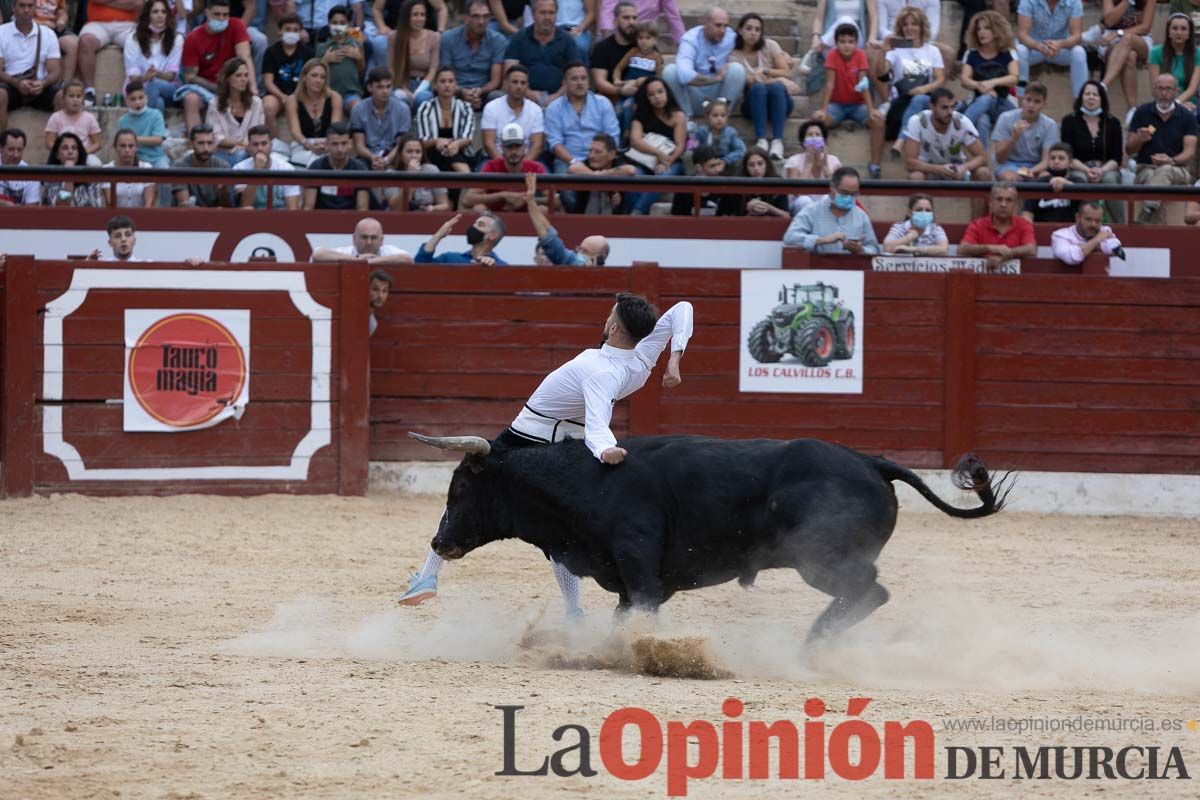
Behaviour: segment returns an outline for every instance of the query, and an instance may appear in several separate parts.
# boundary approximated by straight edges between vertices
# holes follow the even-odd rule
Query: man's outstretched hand
[[[627,453],[626,449],[619,447],[613,447],[605,450],[601,453],[601,461],[606,464],[615,465],[622,463]]]

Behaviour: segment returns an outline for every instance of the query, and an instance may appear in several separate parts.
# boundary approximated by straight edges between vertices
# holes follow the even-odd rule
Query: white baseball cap
[[[501,132],[501,140],[502,144],[506,144],[520,142],[524,142],[525,138],[523,130],[518,123],[513,122],[504,126]]]

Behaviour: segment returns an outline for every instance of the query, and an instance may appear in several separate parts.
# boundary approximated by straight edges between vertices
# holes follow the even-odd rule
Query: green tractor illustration
[[[786,354],[795,355],[805,366],[814,367],[826,366],[831,360],[843,360],[853,357],[855,346],[855,327],[854,314],[838,299],[838,288],[821,282],[810,285],[782,286],[779,295],[779,304],[772,311],[769,318],[756,323],[748,336],[748,348],[752,358],[761,363],[776,363]]]

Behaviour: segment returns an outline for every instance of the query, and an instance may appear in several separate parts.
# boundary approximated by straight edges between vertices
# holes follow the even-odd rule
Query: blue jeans
[[[170,82],[157,78],[152,78],[145,86],[149,106],[163,112],[168,105],[175,104],[175,93],[181,85],[177,82]]]
[[[589,53],[591,48],[592,38],[591,31],[585,31],[574,37],[574,41],[580,53],[582,62],[586,65],[590,67],[589,58]],[[560,25],[559,29],[570,35],[571,26]]]
[[[999,100],[993,95],[980,95],[968,105],[964,113],[968,120],[976,127],[981,141],[986,151],[989,144],[992,127],[1000,114],[1015,107],[1010,97],[1006,96]]]
[[[920,94],[912,96],[908,105],[902,114],[900,131],[902,132],[906,129],[909,119],[924,110],[930,108],[930,100],[928,94]]]
[[[368,71],[374,67],[380,66],[391,67],[387,62],[388,52],[388,36],[375,33],[369,34],[367,40],[370,44],[371,48],[371,56],[366,66]]]
[[[1017,91],[1018,95],[1022,95],[1024,86],[1028,83],[1030,67],[1045,62],[1061,66],[1069,66],[1073,95],[1078,96],[1089,75],[1086,51],[1083,46],[1077,45],[1069,49],[1060,49],[1056,57],[1048,60],[1040,51],[1032,51],[1019,41],[1016,45],[1019,64],[1019,82]]]
[[[829,113],[831,126],[839,125],[844,121],[849,119],[861,125],[866,125],[869,120],[869,112],[865,103],[841,104],[830,102],[829,107]]]
[[[751,118],[755,132],[755,137],[759,139],[766,138],[768,116],[772,133],[771,139],[782,139],[787,116],[791,113],[794,104],[784,85],[778,81],[770,84],[757,83],[751,84],[746,90],[745,100],[743,104],[743,114]]]
[[[574,213],[576,204],[576,191],[558,190],[558,196],[563,205],[565,211],[569,213]],[[566,175],[570,164],[557,158],[554,158],[551,167],[552,173],[556,175]]]
[[[631,207],[631,213],[644,214],[649,214],[651,207],[661,196],[661,192],[636,192],[629,200]],[[683,174],[683,166],[681,160],[677,159],[666,172],[660,174],[668,176],[677,176]],[[658,174],[653,171],[638,166],[639,174],[648,175]]]
[[[693,117],[699,113],[703,99],[711,99],[721,96],[726,98],[731,108],[736,106],[742,94],[745,83],[745,70],[742,64],[729,61],[723,81],[700,86],[684,85],[679,80],[675,64],[667,65],[663,72],[662,79],[670,89],[686,116]]]

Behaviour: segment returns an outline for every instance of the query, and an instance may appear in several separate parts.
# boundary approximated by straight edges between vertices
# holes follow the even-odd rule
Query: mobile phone
[[[893,37],[891,41],[893,48],[911,48],[913,45],[913,39],[905,37]]]

